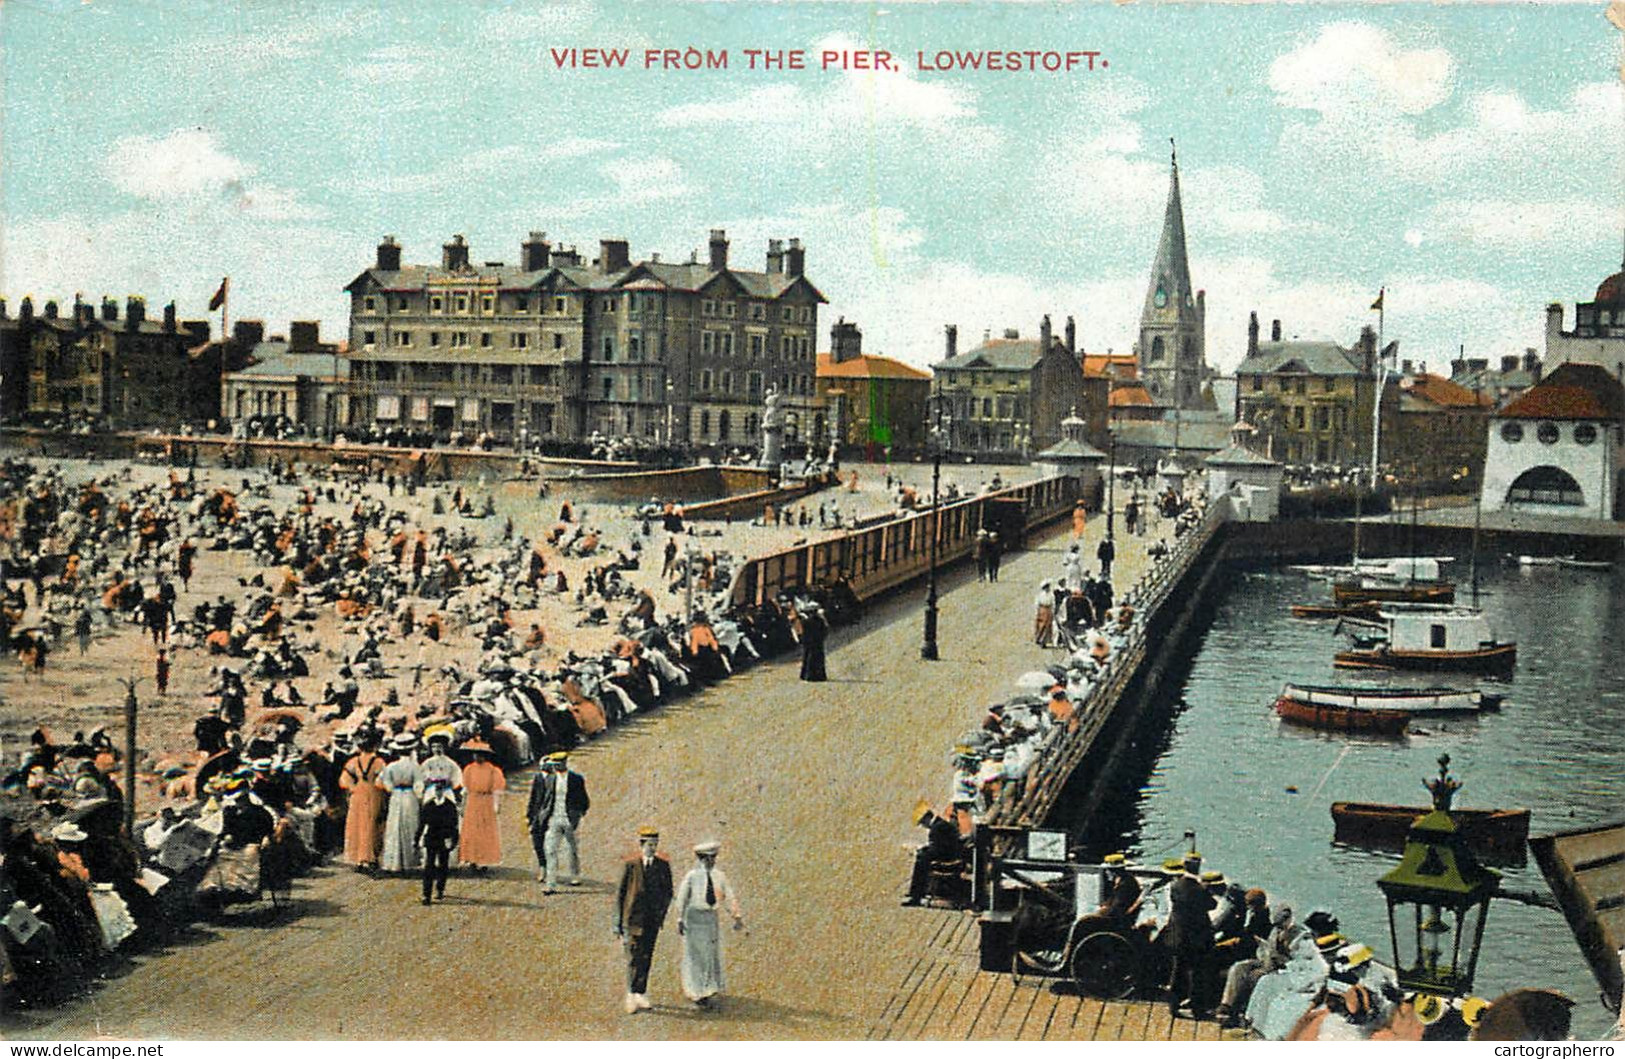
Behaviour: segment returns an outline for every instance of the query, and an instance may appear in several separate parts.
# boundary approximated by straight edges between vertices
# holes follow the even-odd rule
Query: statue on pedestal
[[[782,396],[771,386],[764,396],[764,410],[761,423],[762,437],[762,450],[759,466],[770,469],[778,467],[782,460],[782,441],[785,424],[786,413],[782,406]]]

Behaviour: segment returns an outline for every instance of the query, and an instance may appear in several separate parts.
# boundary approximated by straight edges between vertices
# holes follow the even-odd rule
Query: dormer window
[[[1159,280],[1154,296],[1154,304],[1158,309],[1167,306],[1168,296],[1164,283]]]

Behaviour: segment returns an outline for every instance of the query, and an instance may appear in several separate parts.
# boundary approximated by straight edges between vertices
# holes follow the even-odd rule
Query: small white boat
[[[1383,688],[1318,686],[1286,683],[1281,697],[1314,706],[1335,706],[1349,709],[1397,711],[1415,715],[1472,713],[1498,708],[1502,700],[1500,695],[1485,695],[1480,691],[1440,687],[1387,689]]]
[[[1334,667],[1349,669],[1413,669],[1464,672],[1483,672],[1510,675],[1516,663],[1516,644],[1496,637],[1482,612],[1478,608],[1428,604],[1389,604],[1378,613],[1386,628],[1386,636],[1353,650],[1338,652],[1334,657]]]
[[[1608,571],[1613,569],[1613,562],[1597,560],[1582,560],[1571,557],[1563,557],[1558,560],[1559,567],[1571,569],[1580,569],[1598,571]]]
[[[1509,561],[1521,567],[1555,567],[1561,565],[1564,561],[1562,557],[1550,556],[1518,555],[1509,557]]]

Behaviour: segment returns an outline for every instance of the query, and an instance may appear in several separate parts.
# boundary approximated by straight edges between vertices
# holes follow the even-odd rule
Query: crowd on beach
[[[728,603],[736,558],[725,550],[700,548],[677,504],[656,501],[637,510],[579,510],[566,499],[539,540],[526,539],[478,487],[377,472],[358,475],[281,465],[204,480],[185,468],[142,482],[127,468],[73,479],[59,466],[10,459],[0,466],[0,541],[6,549],[0,636],[15,662],[11,710],[29,708],[28,683],[76,660],[141,664],[144,701],[176,710],[170,679],[183,671],[197,694],[190,723],[144,733],[133,762],[105,725],[70,733],[34,725],[23,755],[0,755],[0,976],[14,1002],[47,1004],[74,994],[106,969],[108,954],[161,941],[192,919],[287,902],[296,877],[331,856],[367,875],[420,874],[425,905],[444,895],[448,876],[530,856],[502,849],[496,822],[508,775],[534,764],[567,777],[570,749],[760,660],[802,647],[804,679],[823,679],[822,644],[828,621],[816,599],[781,596],[744,609]],[[553,887],[570,881],[547,867],[550,854],[566,852],[529,813],[541,883]],[[125,826],[126,767],[133,764],[139,811],[133,828]]]

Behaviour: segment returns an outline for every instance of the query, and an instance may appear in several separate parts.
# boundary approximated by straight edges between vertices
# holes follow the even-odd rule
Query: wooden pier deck
[[[927,946],[899,984],[866,1035],[872,1040],[1050,1040],[1211,1041],[1248,1039],[1246,1030],[1222,1030],[1217,1020],[1171,1019],[1164,1002],[1151,1000],[1106,1001],[1078,995],[1065,980],[1032,978],[1017,984],[1009,974],[980,971],[978,958],[979,930],[975,912],[923,908],[916,913],[939,920]]]

